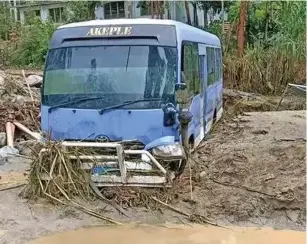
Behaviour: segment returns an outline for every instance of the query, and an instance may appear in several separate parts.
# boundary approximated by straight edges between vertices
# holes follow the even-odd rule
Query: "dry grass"
[[[92,192],[89,186],[89,181],[85,171],[81,169],[79,160],[70,160],[69,156],[75,152],[66,152],[60,144],[55,142],[47,142],[45,146],[46,151],[40,159],[39,152],[42,147],[33,152],[33,161],[31,167],[29,178],[29,185],[27,191],[27,195],[30,197],[43,197],[46,193],[58,199],[64,198],[71,199],[76,196],[83,198],[85,201],[93,198]]]
[[[241,91],[252,92],[260,94],[275,95],[281,94],[288,83],[294,83],[303,84],[306,80],[306,65],[305,61],[296,61],[276,53],[272,50],[267,52],[264,50],[251,50],[241,59],[240,59],[233,55],[226,54],[224,58],[224,74],[225,86],[230,89],[241,90]]]
[[[33,152],[34,156],[29,175],[29,182],[23,193],[23,197],[32,198],[44,197],[50,200],[54,203],[59,203],[68,206],[74,207],[88,214],[110,223],[117,224],[122,224],[117,221],[102,215],[93,210],[86,207],[79,202],[83,201],[91,201],[95,198],[95,194],[91,186],[90,178],[88,173],[81,169],[80,162],[68,159],[71,154],[78,155],[78,152],[68,152],[62,148],[62,146],[58,143],[54,143],[48,142],[45,146],[47,151],[44,157],[40,158],[37,152]]]

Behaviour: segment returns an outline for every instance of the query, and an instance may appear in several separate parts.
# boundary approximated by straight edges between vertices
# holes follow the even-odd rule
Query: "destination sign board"
[[[87,36],[124,36],[131,35],[132,33],[132,27],[127,26],[129,27],[111,26],[113,27],[94,27],[90,28],[88,32],[87,31]]]

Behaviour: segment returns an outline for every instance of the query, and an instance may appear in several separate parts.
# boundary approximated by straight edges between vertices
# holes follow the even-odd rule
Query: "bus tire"
[[[180,177],[183,173],[187,163],[187,158],[186,158],[182,160],[179,168],[176,174],[176,178]],[[194,144],[194,142],[193,137],[191,137],[189,141],[189,152],[190,154],[193,148]]]
[[[181,162],[180,166],[177,172],[175,177],[177,178],[181,176],[183,173],[187,163],[187,159],[183,159]]]
[[[213,118],[213,124],[216,122],[217,112],[216,108],[214,111]]]

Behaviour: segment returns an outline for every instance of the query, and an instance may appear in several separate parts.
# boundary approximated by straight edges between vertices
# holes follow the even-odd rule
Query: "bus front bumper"
[[[175,172],[168,170],[160,163],[162,158],[166,161],[172,161],[176,160],[180,163],[183,156],[183,151],[180,151],[180,146],[161,146],[151,150],[125,150],[123,146],[120,142],[91,142],[69,141],[62,141],[61,146],[67,151],[73,148],[93,148],[97,150],[108,149],[113,150],[115,154],[103,154],[95,153],[95,155],[87,155],[81,154],[75,155],[69,154],[69,160],[78,160],[80,166],[83,170],[90,171],[92,181],[96,184],[97,187],[116,186],[154,187],[170,187],[175,177]],[[48,148],[44,148],[40,151],[39,156],[40,160],[43,160],[44,156],[48,155]],[[46,176],[41,179],[50,180],[51,175],[46,177]],[[134,157],[138,159],[133,159]]]

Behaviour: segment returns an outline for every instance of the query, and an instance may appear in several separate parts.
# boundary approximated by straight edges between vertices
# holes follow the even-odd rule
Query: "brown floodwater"
[[[107,227],[93,227],[65,232],[33,240],[27,244],[101,244],[145,244],[231,244],[301,244],[305,243],[305,232],[301,232],[286,230],[275,230],[267,228],[260,229],[254,228],[243,228],[229,227],[225,228],[211,227],[207,227],[199,225],[190,225],[188,226],[178,225],[152,226],[128,225],[127,226]]]

